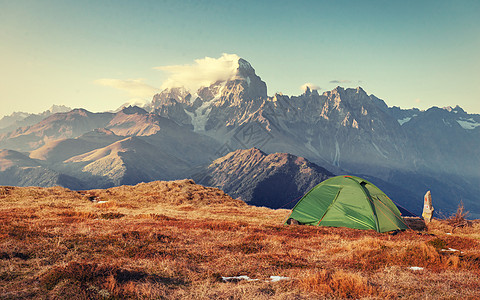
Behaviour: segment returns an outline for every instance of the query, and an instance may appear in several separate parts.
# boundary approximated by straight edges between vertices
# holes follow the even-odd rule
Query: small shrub
[[[469,213],[467,210],[465,213],[463,202],[460,202],[457,209],[456,213],[451,216],[447,219],[447,223],[455,228],[456,227],[461,227],[470,226],[471,224],[472,223],[465,219],[468,215]]]
[[[334,272],[325,270],[321,270],[299,280],[299,284],[300,288],[306,291],[312,292],[325,295],[326,294],[331,294],[341,298],[356,298],[372,296],[382,296],[375,286],[369,283],[368,280],[359,274],[339,270]]]
[[[300,257],[296,257],[288,255],[267,255],[269,256],[265,256],[265,258],[269,263],[271,265],[277,268],[284,269],[293,269],[297,268],[298,269],[307,268],[311,266],[310,262],[304,258]]]
[[[376,290],[372,285],[368,283],[366,278],[365,278],[360,275],[353,273],[341,271],[336,271],[332,276],[330,281],[330,285],[337,296],[348,298],[356,298],[359,296],[373,296],[378,294]]]
[[[404,263],[404,265],[411,266],[431,267],[433,268],[441,266],[440,261],[441,263],[441,258],[438,252],[435,247],[429,244],[423,243],[422,244],[413,246],[407,247],[406,251],[402,253],[398,257],[400,261]]]
[[[5,186],[0,186],[0,196],[6,196],[10,194],[11,194],[11,192],[14,188],[15,187]]]
[[[140,214],[135,216],[135,218],[140,219],[152,219],[158,221],[178,221],[178,219],[171,217],[169,217],[163,214],[157,214],[151,213],[149,214]]]
[[[95,213],[89,212],[81,212],[70,209],[67,209],[57,214],[58,216],[63,217],[67,217],[83,219],[92,219],[97,218],[97,215]]]
[[[238,230],[239,227],[243,227],[248,225],[244,223],[231,222],[225,221],[203,221],[205,222],[200,222],[196,224],[196,227],[202,228],[203,229],[212,230],[233,231]]]
[[[450,255],[446,260],[445,265],[454,269],[458,269],[461,267],[462,263],[461,259],[460,258],[458,255]]]
[[[8,230],[8,235],[12,237],[16,238],[20,240],[24,240],[25,239],[33,234],[25,225],[12,225]]]
[[[100,218],[105,219],[116,219],[121,218],[125,216],[125,214],[112,212],[107,212],[109,213],[102,213],[100,216]]]
[[[447,244],[445,240],[438,238],[436,238],[432,240],[427,243],[437,249],[442,249],[446,248]]]
[[[179,284],[183,284],[183,282],[176,281],[175,279],[165,278],[154,275],[150,275],[144,272],[122,269],[114,266],[100,265],[95,263],[77,262],[72,262],[63,267],[54,267],[42,276],[40,278],[40,284],[45,288],[49,290],[53,289],[58,284],[64,280],[85,284],[99,286],[106,286],[111,291],[115,289],[120,284],[127,284],[132,281],[148,280],[152,282],[162,281],[168,283]]]
[[[448,247],[453,248],[458,250],[462,250],[475,248],[480,247],[480,241],[475,240],[470,238],[466,238],[457,236],[449,236],[445,238],[447,246]]]
[[[153,233],[150,234],[149,238],[154,241],[162,243],[171,243],[177,240],[176,238],[171,236],[158,233],[153,232]]]
[[[372,249],[368,250],[358,250],[354,251],[353,256],[351,260],[347,262],[347,265],[364,270],[374,270],[385,267],[391,263],[389,257],[389,253],[383,249]]]
[[[305,277],[299,280],[299,285],[303,290],[323,294],[329,294],[333,293],[333,289],[330,287],[329,283],[331,279],[331,273],[326,270],[321,270]]]

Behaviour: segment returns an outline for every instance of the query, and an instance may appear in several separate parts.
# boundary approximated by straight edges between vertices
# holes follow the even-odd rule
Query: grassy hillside
[[[32,188],[0,187],[0,299],[34,299],[98,299],[131,298],[207,299],[212,298],[247,299],[378,298],[480,299],[480,223],[472,222],[471,226],[456,228],[444,221],[433,220],[427,232],[406,231],[393,235],[352,229],[281,225],[289,211],[254,207],[233,199],[218,189],[199,186],[188,180],[169,182],[154,182],[108,189],[77,192],[62,188]],[[254,281],[240,280],[224,281],[221,277],[229,277],[246,275]],[[289,277],[284,280],[272,281],[271,276]],[[422,267],[415,271],[409,267]]]

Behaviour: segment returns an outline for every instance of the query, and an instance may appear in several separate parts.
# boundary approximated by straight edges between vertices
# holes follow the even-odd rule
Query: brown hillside
[[[0,187],[0,299],[7,299],[115,299],[119,298],[174,299],[288,299],[337,298],[478,299],[480,295],[480,224],[473,222],[462,228],[444,221],[435,220],[430,224],[428,232],[405,231],[394,235],[354,229],[280,225],[289,211],[254,207],[233,199],[220,190],[196,185],[191,179],[182,181],[141,183],[135,186],[122,186],[109,189],[77,192],[62,188],[36,188]],[[256,281],[238,280],[224,281],[221,276],[230,277],[244,275]],[[288,280],[272,281],[270,276],[288,277]],[[414,271],[409,267],[419,267],[424,269]]]

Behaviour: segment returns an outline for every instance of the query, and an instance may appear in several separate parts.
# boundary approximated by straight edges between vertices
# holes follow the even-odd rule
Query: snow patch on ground
[[[413,117],[417,117],[418,115],[416,114],[414,114],[410,117],[406,117],[402,119],[399,119],[397,120],[400,125],[402,125],[410,121]]]
[[[222,276],[222,281],[229,282],[234,282],[242,280],[245,280],[249,282],[255,281],[259,281],[261,279],[253,279],[246,275],[242,275],[238,276],[226,277]],[[265,282],[278,282],[284,280],[290,280],[290,278],[289,277],[277,276],[270,276],[270,279],[265,280]]]
[[[450,248],[446,249],[441,249],[441,251],[446,252],[457,252],[464,253],[461,251],[456,249]]]
[[[306,140],[307,138],[307,143],[304,144],[307,149],[320,156],[320,153],[311,145],[312,139],[311,137],[307,137]]]
[[[423,267],[411,266],[413,267],[409,267],[409,269],[415,271],[420,271],[425,269]]]
[[[338,167],[340,166],[339,162],[340,156],[340,148],[337,140],[335,140],[335,152],[336,150],[335,156],[333,161],[333,165]]]
[[[252,281],[257,281],[260,279],[251,279],[249,276],[243,275],[239,276],[225,277],[222,276],[222,280],[225,281],[237,281],[241,280]]]
[[[192,118],[192,123],[195,132],[204,132],[206,123],[208,120],[209,113],[211,112],[212,106],[215,101],[220,99],[223,91],[226,85],[226,82],[223,82],[222,86],[219,88],[217,93],[213,99],[209,101],[203,102],[201,106],[196,109],[193,113],[186,110],[184,111]]]
[[[379,154],[381,154],[384,158],[388,158],[380,149],[373,141],[372,144]]]
[[[480,123],[476,122],[473,118],[468,118],[470,119],[463,119],[457,120],[457,123],[463,128],[467,130],[472,130],[479,126],[480,126]]]
[[[408,122],[413,118],[411,117],[405,117],[407,118],[399,119],[397,120],[400,125],[402,125]]]
[[[192,124],[194,127],[194,131],[197,132],[201,131],[205,131],[205,127],[206,123],[208,120],[208,116],[212,108],[211,107],[211,102],[207,102],[203,104],[201,104],[203,105],[196,109],[194,113],[188,112],[190,111],[185,110],[185,113],[190,116],[192,120]]]
[[[277,276],[270,276],[270,282],[277,282],[283,280],[290,280],[290,278],[289,277]]]

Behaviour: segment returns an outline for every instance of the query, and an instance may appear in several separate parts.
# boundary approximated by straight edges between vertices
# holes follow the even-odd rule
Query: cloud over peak
[[[235,54],[229,54],[223,53],[221,57],[217,59],[217,58],[206,57],[201,59],[196,59],[193,64],[162,66],[153,68],[156,69],[161,70],[170,74],[167,80],[162,84],[161,88],[185,87],[188,90],[195,92],[201,87],[210,85],[218,81],[224,81],[233,79],[237,76],[237,72],[239,65],[238,60],[241,58]]]
[[[300,88],[302,91],[306,91],[307,87],[311,90],[321,90],[321,88],[319,86],[309,82],[306,83],[300,86]]]
[[[95,83],[100,85],[107,86],[122,90],[127,91],[131,97],[136,98],[143,99],[147,98],[149,99],[160,90],[143,82],[143,79],[126,79],[126,80],[106,78],[101,79],[95,80]]]

